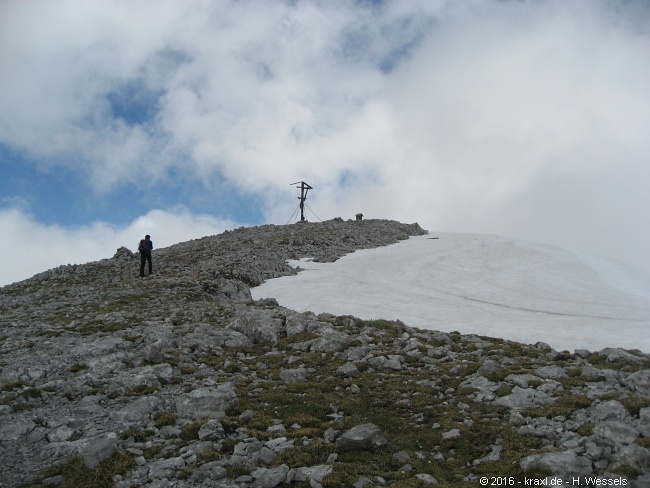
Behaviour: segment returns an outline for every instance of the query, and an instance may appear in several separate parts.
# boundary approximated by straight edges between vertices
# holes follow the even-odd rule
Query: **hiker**
[[[146,235],[144,239],[141,240],[138,247],[138,251],[140,252],[141,263],[140,264],[140,277],[144,277],[145,261],[148,261],[149,276],[153,273],[152,266],[152,254],[153,244],[150,239],[150,235]]]

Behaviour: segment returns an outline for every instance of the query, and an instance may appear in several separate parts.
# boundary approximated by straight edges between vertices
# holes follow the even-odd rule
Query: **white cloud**
[[[650,229],[640,223],[647,221],[650,145],[646,132],[650,124],[650,16],[643,2],[484,1],[466,2],[431,1],[389,2],[375,9],[351,2],[128,2],[61,1],[55,2],[7,2],[0,7],[0,134],[0,142],[29,151],[43,164],[78,166],[102,192],[127,183],[156,184],[173,167],[186,177],[214,181],[214,175],[263,202],[266,220],[283,224],[297,205],[291,183],[303,179],[315,187],[308,203],[321,218],[350,217],[360,211],[368,216],[418,222],[431,229],[499,233],[604,253],[616,259],[638,260],[649,268]],[[127,86],[160,97],[150,117],[143,123],[129,124],[114,115],[109,97]]]
[[[3,250],[1,267],[0,286],[26,279],[40,272],[62,265],[84,263],[112,257],[117,249],[123,246],[135,252],[139,241],[146,234],[150,234],[156,248],[167,247],[176,243],[219,233],[237,226],[232,222],[219,220],[207,215],[192,215],[183,208],[151,211],[125,226],[117,226],[102,222],[96,222],[88,226],[71,229],[55,225],[44,225],[34,220],[32,216],[17,208],[0,210],[0,246]]]

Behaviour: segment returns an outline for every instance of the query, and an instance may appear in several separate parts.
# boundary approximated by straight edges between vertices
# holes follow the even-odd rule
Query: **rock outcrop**
[[[515,482],[550,477],[610,480],[625,480],[627,486],[650,486],[650,421],[649,356],[638,351],[556,351],[542,343],[527,345],[494,338],[414,329],[402,323],[299,313],[280,306],[272,299],[253,301],[248,287],[274,277],[296,273],[285,261],[309,256],[327,262],[356,249],[382,246],[425,232],[418,226],[386,221],[337,221],[245,228],[155,251],[153,277],[137,278],[139,259],[122,247],[113,258],[83,265],[62,266],[0,290],[0,486],[56,486],[73,479],[110,480],[105,486],[127,487],[424,486],[476,486],[482,476],[512,476]]]

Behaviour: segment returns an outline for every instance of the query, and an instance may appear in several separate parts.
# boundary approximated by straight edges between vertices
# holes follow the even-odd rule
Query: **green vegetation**
[[[126,430],[122,435],[122,439],[127,439],[131,437],[133,438],[135,442],[144,442],[151,437],[155,433],[151,430],[141,430],[131,427]]]
[[[76,363],[71,366],[70,366],[69,370],[73,373],[75,373],[88,369],[88,367],[86,364],[80,363]]]
[[[201,427],[206,421],[204,420],[202,421],[197,421],[190,423],[186,425],[181,428],[181,435],[180,437],[182,440],[187,442],[199,439],[198,434]]]
[[[135,464],[131,456],[123,453],[118,452],[94,469],[90,469],[85,466],[82,459],[78,457],[71,457],[61,465],[46,469],[42,473],[40,479],[35,482],[30,484],[22,485],[22,488],[39,488],[45,486],[41,481],[56,476],[63,476],[63,482],[58,486],[61,488],[109,488],[113,486],[113,477],[116,475],[124,475],[134,468]]]
[[[173,425],[176,423],[177,417],[175,413],[167,412],[157,412],[154,416],[155,426],[159,429],[165,426]]]
[[[545,417],[550,419],[559,416],[568,417],[573,414],[576,410],[589,407],[592,403],[592,400],[583,395],[569,395],[567,396],[561,396],[553,403],[544,407],[524,410],[521,415],[533,417]]]

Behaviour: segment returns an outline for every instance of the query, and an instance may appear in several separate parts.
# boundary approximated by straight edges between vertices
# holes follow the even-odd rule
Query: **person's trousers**
[[[148,253],[140,253],[141,260],[140,269],[140,276],[145,276],[144,272],[145,268],[145,262],[148,262],[148,268],[149,274],[153,274],[152,265],[152,257],[150,252]]]

